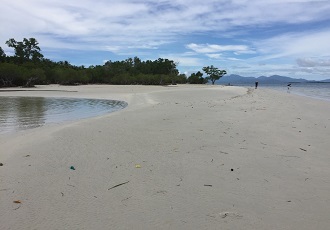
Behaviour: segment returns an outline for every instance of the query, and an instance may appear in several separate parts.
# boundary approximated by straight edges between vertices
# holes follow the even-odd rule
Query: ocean
[[[330,83],[290,83],[292,87],[287,87],[288,83],[278,84],[263,84],[259,82],[258,88],[267,88],[287,93],[289,93],[316,99],[328,101],[330,102]],[[254,84],[234,84],[237,86],[254,87]]]

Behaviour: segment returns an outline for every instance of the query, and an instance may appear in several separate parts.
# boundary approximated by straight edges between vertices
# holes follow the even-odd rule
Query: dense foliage
[[[160,58],[153,61],[149,60],[143,61],[137,57],[131,58],[121,61],[108,61],[103,65],[91,66],[87,68],[83,66],[75,66],[66,61],[55,62],[45,58],[41,53],[40,45],[35,38],[24,39],[21,43],[12,38],[5,43],[14,50],[15,55],[8,57],[0,46],[0,87],[9,87],[16,86],[31,87],[37,84],[60,84],[64,85],[87,84],[134,84],[155,85],[178,84],[188,83],[193,84],[204,84],[208,82],[208,78],[203,78],[201,72],[194,73],[187,79],[186,74],[179,74],[176,63],[172,60]]]
[[[206,79],[211,81],[214,86],[215,81],[218,80],[226,74],[227,74],[226,70],[221,70],[217,68],[212,65],[211,66],[203,67],[203,71],[209,76]]]
[[[202,74],[199,70],[197,73],[192,73],[188,79],[187,80],[189,84],[205,84],[209,81],[207,79],[202,77],[203,76],[203,72]]]

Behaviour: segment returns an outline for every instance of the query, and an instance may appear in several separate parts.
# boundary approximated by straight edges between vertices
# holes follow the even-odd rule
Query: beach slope
[[[1,96],[41,96],[95,98],[123,100],[130,104],[125,109],[99,117],[91,118],[63,124],[51,125],[16,133],[0,135],[0,190],[0,229],[291,229],[329,229],[330,197],[330,141],[330,103],[265,89],[216,86],[198,86],[184,85],[164,87],[158,86],[103,86],[92,85],[71,87],[55,86],[41,86],[31,91],[0,91]]]

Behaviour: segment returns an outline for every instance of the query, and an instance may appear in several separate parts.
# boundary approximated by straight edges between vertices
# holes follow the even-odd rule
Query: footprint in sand
[[[243,217],[243,216],[239,214],[236,212],[223,212],[219,213],[220,217],[223,218],[232,218],[239,219]]]
[[[225,211],[227,212],[222,212],[220,213],[207,215],[207,216],[218,219],[219,220],[218,218],[223,219],[239,219],[243,218],[243,216],[236,212],[231,212]]]

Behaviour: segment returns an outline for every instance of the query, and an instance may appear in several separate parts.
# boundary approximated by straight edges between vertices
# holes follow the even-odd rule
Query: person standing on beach
[[[287,86],[287,92],[290,93],[291,84],[290,82]]]
[[[257,89],[258,85],[258,81],[256,81],[255,84],[255,89]]]

